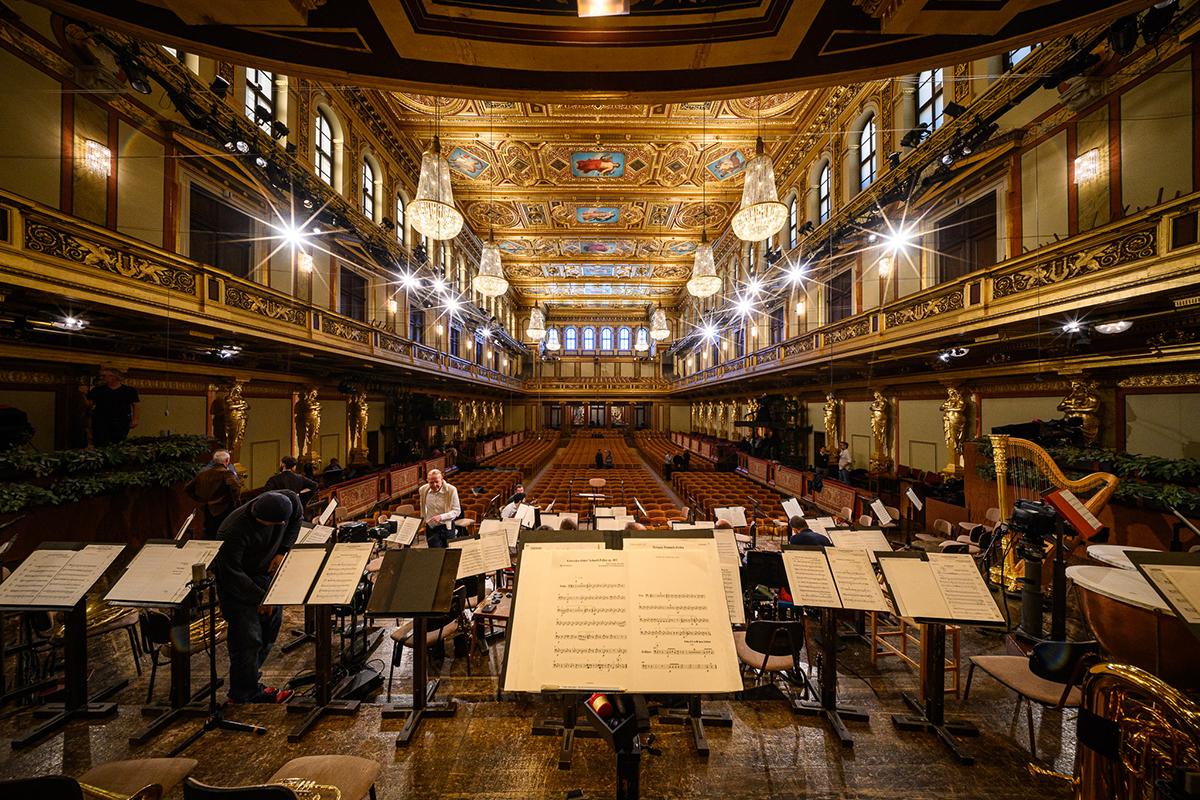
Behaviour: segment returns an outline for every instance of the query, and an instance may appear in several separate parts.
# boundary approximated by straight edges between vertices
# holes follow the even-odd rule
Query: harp
[[[1110,500],[1119,483],[1119,479],[1111,473],[1095,472],[1076,480],[1068,479],[1044,449],[1030,441],[1001,434],[993,434],[989,436],[992,445],[998,495],[998,504],[1003,520],[1011,516],[1012,504],[1019,499],[1040,500],[1047,491],[1064,488],[1079,496],[1082,503],[1091,513],[1097,516]],[[1006,590],[1013,591],[1017,585],[1017,580],[1023,573],[1023,564],[1016,560],[1012,539],[1016,534],[1006,534],[1004,563],[992,566],[991,573],[992,582],[999,583],[1002,575]]]

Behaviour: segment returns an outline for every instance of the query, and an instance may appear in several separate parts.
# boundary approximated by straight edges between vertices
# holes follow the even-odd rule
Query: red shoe
[[[265,686],[258,702],[279,704],[284,703],[294,694],[293,690],[287,689],[279,689]]]

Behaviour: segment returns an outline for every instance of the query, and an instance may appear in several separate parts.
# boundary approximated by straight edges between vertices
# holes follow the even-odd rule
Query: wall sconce
[[[436,327],[436,332],[439,337],[443,335],[443,325],[439,322]]]
[[[314,266],[314,261],[312,255],[305,252],[299,252],[297,255],[297,264],[300,271],[306,273],[312,273]]]
[[[891,273],[895,257],[890,254],[885,254],[879,259],[878,266],[878,272],[881,277],[888,277]]]
[[[1074,164],[1074,183],[1077,185],[1089,182],[1096,179],[1100,176],[1100,152],[1098,148],[1094,148],[1076,157]]]
[[[806,312],[806,301],[803,299],[799,299],[796,304],[795,311],[798,316],[804,316]]]
[[[111,152],[108,147],[96,141],[90,140],[85,140],[85,156],[84,161],[86,169],[91,173],[103,178],[108,178],[111,173]]]
[[[397,302],[394,298],[388,300],[387,308],[390,314],[396,314],[398,310],[398,306]]]

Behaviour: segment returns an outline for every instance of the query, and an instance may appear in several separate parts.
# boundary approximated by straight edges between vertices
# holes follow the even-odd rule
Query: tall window
[[[402,243],[404,242],[405,218],[405,206],[403,198],[398,195],[396,199],[395,226],[396,225],[395,231],[398,240]]]
[[[917,91],[918,113],[918,122],[927,124],[927,130],[931,132],[941,126],[943,119],[943,69],[935,69],[919,73]]]
[[[744,356],[746,352],[746,333],[744,327],[740,327],[734,332],[735,346],[735,357],[740,358]]]
[[[798,197],[793,197],[790,202],[789,209],[789,222],[788,245],[790,249],[796,247],[798,236]]]
[[[573,327],[567,327],[564,332],[564,348],[567,350],[574,350],[578,349],[578,339],[577,328]]]
[[[460,351],[461,335],[461,330],[459,326],[451,326],[449,336],[449,354],[457,357],[461,357]]]
[[[409,338],[414,342],[420,344],[424,344],[425,313],[423,309],[418,307],[410,307],[409,318]]]
[[[1012,69],[1029,55],[1038,45],[1033,45],[1010,51],[1003,56],[1003,65],[1006,72]]]
[[[853,269],[846,269],[831,279],[828,286],[828,323],[834,323],[853,315]]]
[[[819,178],[818,195],[818,203],[819,219],[820,223],[824,223],[830,218],[831,208],[831,169],[829,164],[825,163],[822,167]]]
[[[875,170],[876,154],[876,128],[874,115],[872,115],[864,125],[859,138],[860,180],[860,190],[865,190],[874,182],[876,174]]]
[[[366,317],[367,279],[353,271],[344,267],[340,270],[338,311],[343,315],[362,322]]]
[[[618,332],[618,349],[624,351],[630,350],[632,346],[631,331],[628,327],[621,327]]]
[[[267,71],[247,68],[246,73],[246,116],[252,120],[256,120],[256,107],[261,106],[267,110],[269,118],[258,124],[266,133],[270,134],[272,125],[274,119],[273,74]]]
[[[785,326],[785,311],[783,305],[774,308],[769,311],[770,337],[770,343],[773,345],[782,342],[784,338]]]
[[[249,277],[253,259],[253,220],[239,209],[229,205],[193,183],[190,194],[190,258],[241,278]]]
[[[479,337],[475,337],[475,363],[478,365],[483,365],[485,345],[483,339]]]
[[[600,345],[600,349],[605,350],[613,350],[613,331],[610,327],[606,327],[601,330]]]
[[[583,350],[595,350],[595,332],[593,328],[589,327],[585,327],[583,330]]]
[[[940,281],[954,280],[971,272],[995,265],[997,248],[996,193],[990,193],[937,222],[937,255]]]
[[[328,185],[332,185],[333,162],[333,149],[332,126],[324,111],[318,111],[315,121],[314,142],[315,147],[314,156],[314,166],[318,177]]]
[[[375,200],[374,196],[375,182],[375,176],[373,167],[368,160],[364,159],[362,163],[362,182],[361,191],[362,211],[364,215],[373,220],[375,219]]]

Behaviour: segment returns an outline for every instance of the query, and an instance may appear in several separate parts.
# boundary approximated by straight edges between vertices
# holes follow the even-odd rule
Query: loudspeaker
[[[661,357],[662,360],[661,365],[662,377],[669,380],[675,377],[674,356],[669,354],[664,353]]]

